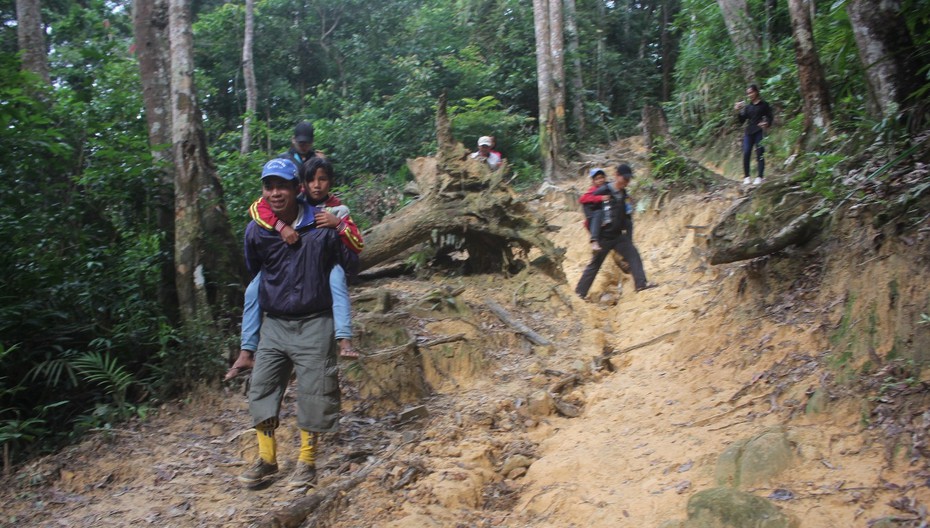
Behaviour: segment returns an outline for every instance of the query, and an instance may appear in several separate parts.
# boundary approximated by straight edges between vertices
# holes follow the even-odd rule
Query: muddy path
[[[900,273],[887,258],[867,273],[851,262],[844,267],[833,260],[709,266],[704,260],[704,233],[741,192],[736,186],[707,193],[640,201],[635,238],[654,289],[635,294],[630,278],[609,262],[585,302],[571,292],[591,253],[575,199],[589,183],[581,176],[550,191],[532,205],[552,228],[553,243],[566,249],[564,285],[530,269],[510,278],[491,276],[384,279],[363,285],[354,293],[389,292],[395,303],[411,308],[399,323],[420,345],[417,383],[383,382],[424,391],[417,399],[402,390],[373,390],[365,381],[409,360],[381,341],[375,344],[373,326],[362,329],[371,339],[359,364],[344,364],[344,416],[341,433],[325,437],[321,446],[319,494],[343,486],[310,514],[304,526],[408,528],[439,527],[648,527],[685,519],[689,496],[718,484],[720,455],[735,442],[776,430],[791,442],[789,468],[752,484],[745,491],[768,498],[806,527],[863,526],[882,518],[919,520],[920,506],[930,504],[925,466],[902,452],[890,452],[863,424],[863,399],[823,390],[831,377],[829,349],[845,314],[842,292],[856,286],[862,295],[885,296],[879,277]],[[263,525],[270,512],[287,510],[306,496],[284,486],[283,478],[259,490],[244,489],[235,478],[256,458],[254,432],[248,428],[247,405],[240,385],[214,386],[163,406],[147,421],[130,423],[18,469],[2,486],[0,526],[145,526],[208,527]],[[297,454],[292,401],[288,396],[278,435],[283,476]],[[489,299],[553,344],[533,344],[488,308]],[[622,144],[604,158],[637,156],[636,145]]]

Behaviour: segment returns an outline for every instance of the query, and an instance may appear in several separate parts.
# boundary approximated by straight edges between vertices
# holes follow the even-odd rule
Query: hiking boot
[[[658,284],[652,283],[647,282],[646,284],[640,287],[636,287],[635,291],[639,292],[645,290],[654,288],[658,286]]]
[[[290,476],[288,482],[288,487],[315,487],[317,480],[317,474],[315,466],[307,464],[299,461]]]
[[[278,472],[278,465],[268,463],[263,460],[259,459],[252,467],[237,477],[239,481],[249,484],[253,484],[259,482],[268,477]]]

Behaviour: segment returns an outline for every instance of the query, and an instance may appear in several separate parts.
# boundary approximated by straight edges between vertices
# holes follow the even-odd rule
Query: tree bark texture
[[[585,90],[583,82],[583,72],[580,51],[580,46],[577,23],[576,5],[575,0],[564,0],[565,28],[568,39],[568,56],[571,61],[572,76],[571,83],[571,106],[572,110],[571,119],[575,132],[580,138],[586,134],[586,124],[584,103],[585,99]]]
[[[654,105],[645,105],[642,111],[643,134],[646,147],[651,150],[653,146],[658,138],[667,138],[669,135],[669,127],[667,117],[664,111],[660,106]]]
[[[564,62],[564,22],[562,4],[562,0],[548,0],[550,37],[549,42],[549,55],[551,63],[552,99],[552,107],[550,115],[551,125],[550,141],[551,157],[553,161],[553,171],[562,167],[562,152],[566,134],[566,84]]]
[[[504,272],[515,260],[514,249],[522,251],[537,267],[555,277],[564,278],[561,268],[563,253],[546,237],[544,224],[526,208],[502,180],[503,170],[489,171],[486,166],[468,157],[468,152],[462,144],[453,142],[444,103],[441,99],[436,120],[439,150],[436,157],[411,160],[407,162],[420,191],[419,199],[386,218],[364,233],[365,249],[360,256],[360,269],[365,270],[396,256],[405,250],[439,235],[453,234],[463,238],[473,271]]]
[[[18,45],[22,55],[22,69],[36,74],[47,84],[51,84],[48,63],[44,28],[41,16],[41,2],[37,0],[16,0],[17,33]]]
[[[539,107],[538,119],[539,139],[543,177],[547,180],[552,180],[554,173],[554,161],[551,155],[551,118],[554,94],[552,92],[552,72],[549,57],[550,44],[549,13],[548,5],[550,0],[533,0],[535,42],[536,46],[535,51],[537,67],[537,83]]]
[[[251,126],[257,112],[257,84],[255,74],[253,58],[254,24],[254,0],[245,0],[245,25],[242,56],[243,72],[246,91],[246,112],[244,118],[240,150],[240,154],[246,154],[250,151],[251,143]]]
[[[757,64],[761,57],[761,47],[760,40],[755,29],[754,29],[746,0],[717,0],[723,16],[725,24],[736,52],[739,56],[740,63],[743,74],[749,84],[757,81]]]
[[[677,37],[674,27],[674,19],[679,10],[678,0],[663,0],[661,8],[662,10],[662,22],[660,39],[661,49],[661,63],[662,70],[661,101],[670,101],[672,96],[674,68],[677,58]]]
[[[225,212],[222,189],[207,151],[206,139],[197,103],[194,81],[193,44],[190,9],[190,0],[169,0],[169,34],[171,65],[171,78],[172,138],[176,171],[175,180],[175,269],[180,311],[183,322],[212,321],[222,313],[214,313],[213,308],[228,308],[241,305],[242,287],[245,283],[244,261]]]
[[[917,61],[911,55],[915,49],[901,10],[901,2],[897,0],[849,0],[846,5],[848,15],[869,86],[872,104],[870,109],[877,118],[893,117],[904,107],[906,98],[919,86],[917,72]]]
[[[175,281],[173,256],[174,236],[174,177],[175,173],[172,149],[168,147],[172,144],[169,47],[168,28],[169,23],[168,0],[136,0],[133,4],[133,21],[136,55],[138,60],[149,142],[154,163],[158,170],[158,179],[154,192],[158,194],[157,219],[158,228],[165,234],[161,249],[165,256],[161,265],[161,279],[159,283],[159,301],[173,320],[177,319],[178,302]]]
[[[824,130],[828,129],[832,121],[829,89],[824,72],[815,47],[811,14],[812,0],[789,0],[788,4],[794,40],[799,80],[799,87],[804,104],[804,136],[808,135],[814,127]]]

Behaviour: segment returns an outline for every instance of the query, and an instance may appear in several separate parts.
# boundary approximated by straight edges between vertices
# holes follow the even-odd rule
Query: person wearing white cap
[[[493,144],[494,142],[492,137],[488,136],[481,136],[478,141],[478,150],[470,155],[471,158],[487,164],[491,170],[496,170],[501,164],[502,158],[500,153],[492,150]]]

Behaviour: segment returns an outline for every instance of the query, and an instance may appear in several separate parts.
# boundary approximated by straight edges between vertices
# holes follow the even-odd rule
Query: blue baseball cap
[[[594,168],[589,170],[589,175],[592,179],[598,174],[604,174],[606,178],[606,172],[601,168]]]
[[[276,158],[267,162],[263,168],[261,178],[263,180],[267,177],[276,176],[289,181],[298,179],[296,166],[291,160],[282,158]]]

